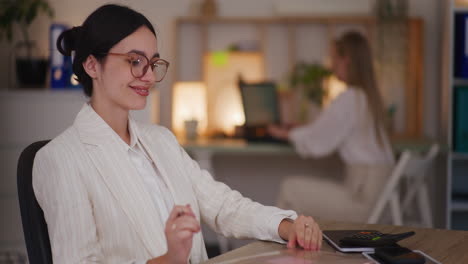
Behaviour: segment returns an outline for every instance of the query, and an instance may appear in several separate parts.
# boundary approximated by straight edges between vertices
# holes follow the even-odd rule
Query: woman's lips
[[[149,88],[145,87],[138,87],[130,86],[130,88],[134,90],[138,95],[143,96],[148,96],[149,94]]]

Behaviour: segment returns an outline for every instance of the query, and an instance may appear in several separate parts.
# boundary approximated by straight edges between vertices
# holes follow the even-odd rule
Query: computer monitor
[[[280,123],[279,107],[276,84],[272,82],[264,82],[248,83],[241,80],[239,82],[239,86],[245,118],[244,133],[244,138],[250,141],[270,141],[268,142],[279,141],[267,134],[267,126],[270,124],[276,124]]]
[[[272,82],[247,83],[239,80],[239,85],[245,117],[245,124],[248,126],[254,126],[270,124],[279,122],[278,100],[276,90],[276,84]]]

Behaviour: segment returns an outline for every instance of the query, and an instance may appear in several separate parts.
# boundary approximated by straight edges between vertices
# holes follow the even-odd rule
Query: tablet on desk
[[[332,246],[332,247],[341,252],[374,252],[374,248],[372,247],[353,246],[345,245],[339,241],[343,238],[350,236],[360,231],[365,231],[367,230],[327,230],[323,231],[323,238]],[[373,230],[369,230],[367,231],[372,231]]]

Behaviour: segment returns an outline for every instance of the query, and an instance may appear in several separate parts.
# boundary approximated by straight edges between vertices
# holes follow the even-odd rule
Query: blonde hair
[[[370,45],[366,38],[361,34],[357,32],[347,32],[342,37],[335,41],[335,45],[337,53],[340,57],[347,57],[349,61],[347,72],[347,84],[361,90],[365,93],[373,120],[378,142],[382,148],[384,145],[384,138],[386,135],[385,131],[386,117],[383,106],[383,101],[380,94],[376,80]]]

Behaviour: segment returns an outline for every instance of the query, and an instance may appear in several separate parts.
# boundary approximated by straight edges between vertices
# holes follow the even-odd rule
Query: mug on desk
[[[192,120],[188,120],[184,121],[185,131],[186,139],[189,140],[195,140],[197,137],[197,133],[198,121],[195,119],[190,119]]]

